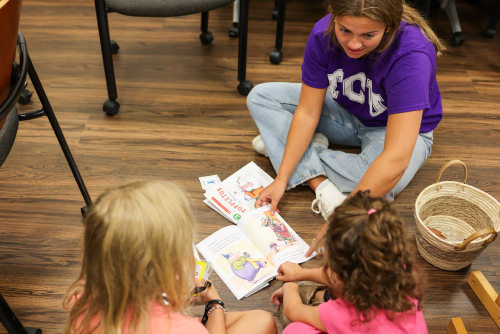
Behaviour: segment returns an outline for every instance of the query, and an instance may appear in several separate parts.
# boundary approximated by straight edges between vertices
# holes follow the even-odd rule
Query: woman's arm
[[[403,175],[410,161],[419,133],[423,111],[420,110],[416,111],[393,114],[388,117],[385,140],[384,150],[373,162],[369,167],[361,180],[351,194],[353,194],[360,190],[370,190],[372,196],[385,196],[389,191],[395,187]]]
[[[278,203],[283,195],[289,179],[306,150],[311,141],[320,118],[323,105],[326,93],[326,89],[318,89],[302,84],[301,92],[298,105],[295,111],[288,134],[287,140],[283,157],[276,179],[267,187],[263,190],[259,196],[261,200],[256,203],[257,207],[271,203],[271,212],[276,211]]]
[[[365,173],[363,177],[351,193],[354,194],[361,190],[370,190],[371,196],[384,196],[395,187],[403,175],[410,161],[419,133],[422,118],[423,110],[393,114],[388,117],[384,148],[383,152],[374,160]],[[328,224],[324,224],[316,236],[314,240],[321,240],[328,228]],[[309,256],[322,245],[317,244],[313,244],[306,253],[305,256]]]
[[[303,304],[299,294],[299,286],[295,283],[286,283],[283,287],[283,309],[286,316],[291,322],[301,322],[306,323],[326,333],[326,329],[323,324],[320,317],[319,313],[318,306],[311,306]]]

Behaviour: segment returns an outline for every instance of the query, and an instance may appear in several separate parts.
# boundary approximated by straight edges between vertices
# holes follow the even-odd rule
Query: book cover
[[[235,224],[243,218],[250,210],[254,209],[255,202],[261,191],[274,180],[252,161],[219,183],[208,189],[204,194],[206,198],[203,202],[206,204],[231,222]]]

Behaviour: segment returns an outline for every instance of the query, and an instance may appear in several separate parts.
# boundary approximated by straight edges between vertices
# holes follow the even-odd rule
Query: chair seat
[[[167,17],[188,15],[212,10],[234,2],[234,0],[105,0],[106,8],[111,11],[115,11],[124,15],[146,17]]]
[[[8,155],[14,142],[17,133],[19,120],[17,112],[17,108],[14,108],[6,117],[5,123],[3,125],[0,129],[0,167]]]

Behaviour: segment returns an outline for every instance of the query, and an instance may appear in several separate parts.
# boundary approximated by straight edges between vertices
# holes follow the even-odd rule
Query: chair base
[[[269,58],[271,62],[271,63],[276,64],[280,64],[282,60],[282,56],[283,56],[281,51],[276,49],[274,49],[270,54]]]
[[[108,99],[105,102],[103,105],[103,110],[108,116],[112,116],[116,115],[119,111],[120,105],[117,101]]]
[[[245,81],[240,82],[237,88],[239,93],[242,95],[247,96],[252,88],[253,88],[253,84],[252,82],[248,80],[243,80]]]

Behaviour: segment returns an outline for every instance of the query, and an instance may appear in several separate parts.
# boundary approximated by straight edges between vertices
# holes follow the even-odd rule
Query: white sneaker
[[[260,154],[266,156],[264,157],[268,157],[268,154],[262,137],[259,133],[259,135],[252,139],[252,146],[255,151]]]
[[[347,196],[342,193],[333,183],[326,179],[315,189],[316,196],[311,205],[312,211],[317,214],[321,214],[325,220],[328,220],[329,216],[333,213],[334,209],[342,203]]]
[[[268,154],[262,137],[259,133],[259,135],[255,137],[252,141],[252,146],[255,151],[260,154],[266,156],[264,157],[268,157]],[[324,148],[328,148],[329,144],[327,137],[321,133],[317,132],[318,133],[315,133],[312,140],[312,144],[315,146],[324,147]]]

